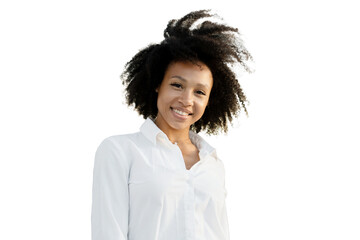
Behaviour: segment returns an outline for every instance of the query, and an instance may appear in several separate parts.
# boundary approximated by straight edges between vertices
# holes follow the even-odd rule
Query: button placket
[[[194,183],[194,176],[190,173],[192,172],[186,172],[187,176],[186,185],[187,188],[185,192],[185,199],[184,204],[185,204],[184,208],[185,212],[185,231],[186,239],[192,239],[194,238],[195,230],[195,204]]]
[[[182,169],[186,170],[185,171],[185,176],[186,181],[185,184],[186,188],[184,194],[184,213],[185,217],[184,221],[185,231],[185,239],[192,240],[194,239],[195,235],[195,203],[194,180],[194,176],[191,170],[193,169],[192,167],[189,171],[188,169],[187,171],[185,162],[180,148],[177,144],[173,144],[169,142],[172,148],[176,150],[178,154],[179,163]]]
[[[172,147],[178,152],[179,166],[181,166],[181,168],[185,168],[185,170],[187,170],[186,167],[184,159],[180,148],[177,144],[177,143],[173,144],[172,143]]]

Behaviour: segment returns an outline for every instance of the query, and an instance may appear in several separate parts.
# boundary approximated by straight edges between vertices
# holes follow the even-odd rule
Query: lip
[[[180,107],[170,107],[171,109],[175,109],[181,111],[192,115],[192,113],[188,110],[184,109]]]
[[[175,117],[176,118],[180,120],[185,120],[190,116],[188,115],[184,115],[186,116],[182,115],[181,115],[177,113],[174,111],[173,112],[173,108],[169,108],[171,109],[171,111]],[[181,112],[182,110],[179,109]],[[175,108],[177,109],[179,108]]]

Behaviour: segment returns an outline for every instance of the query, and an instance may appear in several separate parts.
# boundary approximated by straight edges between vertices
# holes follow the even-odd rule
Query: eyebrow
[[[171,77],[172,78],[176,78],[181,80],[185,82],[187,82],[187,79],[184,78],[180,76],[176,75]],[[206,84],[198,83],[197,86],[203,87],[209,89],[210,87]]]

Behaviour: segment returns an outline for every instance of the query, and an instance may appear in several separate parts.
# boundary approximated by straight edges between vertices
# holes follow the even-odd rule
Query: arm
[[[115,144],[112,139],[107,138],[101,143],[96,152],[93,174],[92,203],[91,223],[92,235],[92,240],[127,240],[128,228],[129,204],[128,182],[129,168],[128,160],[125,156],[125,152],[120,148],[119,144]]]

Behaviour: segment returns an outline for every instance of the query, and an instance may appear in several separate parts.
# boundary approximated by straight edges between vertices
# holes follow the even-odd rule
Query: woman
[[[152,44],[135,55],[127,64],[123,76],[123,83],[126,87],[126,99],[128,105],[134,105],[136,111],[146,119],[139,132],[108,137],[101,143],[96,152],[94,169],[92,215],[92,240],[175,240],[179,239],[224,240],[229,239],[228,221],[225,200],[226,194],[224,168],[222,161],[218,158],[215,149],[196,133],[204,130],[209,134],[216,134],[221,130],[226,133],[228,124],[243,108],[247,114],[245,104],[246,98],[229,64],[239,63],[249,72],[245,63],[251,56],[238,38],[238,30],[223,24],[206,21],[196,25],[194,21],[213,16],[209,11],[202,10],[190,13],[178,20],[171,20],[164,32],[165,39],[159,44]]]

